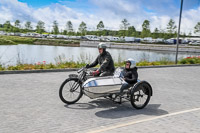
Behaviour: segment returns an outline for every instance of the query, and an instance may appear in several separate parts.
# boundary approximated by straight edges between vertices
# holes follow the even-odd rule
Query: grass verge
[[[11,36],[2,36],[1,34],[0,39],[0,45],[8,45],[23,44],[28,44],[43,45],[47,45],[62,46],[80,46],[80,42],[78,41],[70,40],[54,39],[43,39],[28,37]]]
[[[55,64],[50,63],[48,64],[47,65],[45,61],[41,62],[39,62],[35,64],[19,64],[15,66],[10,66],[4,67],[4,66],[0,64],[0,71],[11,70],[33,70],[50,69],[56,69],[73,68],[80,68],[85,66],[87,64],[84,62],[76,62],[72,61],[58,62]],[[145,60],[141,61],[136,64],[138,66],[150,66],[167,65],[174,65],[174,62],[168,60],[164,58],[159,61],[150,62]],[[178,61],[178,64],[200,64],[200,56],[196,57],[190,57],[184,58]],[[115,67],[124,67],[124,62],[115,62]]]

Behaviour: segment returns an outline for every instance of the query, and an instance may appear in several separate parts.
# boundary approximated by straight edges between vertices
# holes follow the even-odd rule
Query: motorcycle
[[[103,97],[109,99],[113,101],[115,101],[116,97],[130,101],[132,106],[137,109],[141,109],[145,107],[148,104],[153,93],[151,85],[146,81],[142,80],[138,80],[133,86],[123,92],[123,95],[119,95],[120,91],[120,88],[125,81],[123,79],[123,69],[119,68],[116,69],[113,76],[97,77],[95,77],[91,76],[91,70],[88,69],[84,67],[77,71],[78,74],[70,74],[68,78],[61,84],[59,91],[59,96],[62,101],[67,104],[73,104],[80,100],[80,98],[84,95],[85,95],[92,99],[97,98]]]

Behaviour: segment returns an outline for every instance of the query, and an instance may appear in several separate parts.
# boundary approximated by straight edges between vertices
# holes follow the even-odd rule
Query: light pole
[[[176,53],[175,64],[177,64],[178,52],[179,38],[180,30],[181,20],[182,12],[183,0],[181,0],[181,6],[180,10],[179,23],[178,30],[177,39],[176,44],[177,42],[176,49]]]

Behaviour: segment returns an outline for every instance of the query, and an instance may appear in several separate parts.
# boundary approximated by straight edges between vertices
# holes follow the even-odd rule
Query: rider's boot
[[[118,95],[117,93],[114,99],[115,102],[121,104],[122,100],[122,95],[119,93]]]
[[[108,97],[109,99],[113,99],[112,94],[109,94]]]
[[[116,103],[121,104],[122,103],[122,99],[121,96],[118,96],[115,101]]]

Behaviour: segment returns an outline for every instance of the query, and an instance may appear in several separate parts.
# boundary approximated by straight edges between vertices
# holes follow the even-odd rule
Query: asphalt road
[[[48,73],[16,74],[0,75],[0,133],[52,133],[94,132],[92,133],[99,132],[113,133],[118,132],[135,133],[133,132],[142,133],[173,133],[182,132],[199,133],[200,131],[200,66],[195,66],[191,67],[178,67],[158,68],[138,69],[139,79],[148,81],[153,86],[153,96],[146,108],[139,110],[134,109],[128,101],[120,105],[106,99],[101,98],[97,99],[90,99],[84,95],[76,104],[70,105],[65,105],[59,98],[58,93],[61,83],[67,78],[68,74],[77,72],[62,72]]]

